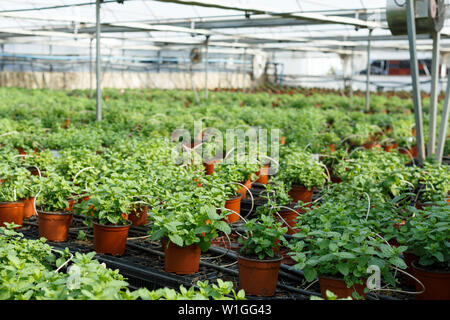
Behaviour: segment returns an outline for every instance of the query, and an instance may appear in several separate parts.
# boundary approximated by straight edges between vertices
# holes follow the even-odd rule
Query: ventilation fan
[[[202,53],[200,49],[201,48],[193,48],[190,52],[190,59],[191,63],[195,64],[196,63],[200,63],[202,59]]]
[[[418,34],[428,34],[440,31],[443,27],[446,16],[446,8],[444,0],[415,0],[414,3],[415,16],[416,32]],[[386,17],[389,28],[391,31],[392,35],[407,35],[406,0],[387,0],[386,5]]]

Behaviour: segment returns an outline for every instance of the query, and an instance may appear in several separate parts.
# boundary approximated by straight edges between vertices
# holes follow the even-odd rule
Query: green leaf
[[[183,245],[184,243],[182,238],[177,234],[169,234],[169,237],[170,241],[177,245],[181,247],[183,247]]]
[[[303,271],[305,276],[305,278],[308,282],[312,282],[317,277],[317,273],[315,269],[312,268],[307,266],[308,267],[305,267]]]

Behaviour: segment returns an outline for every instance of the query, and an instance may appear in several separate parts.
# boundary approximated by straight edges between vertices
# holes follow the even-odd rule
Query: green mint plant
[[[300,185],[306,187],[307,189],[311,189],[315,187],[320,188],[324,186],[327,178],[324,167],[319,162],[313,158],[313,155],[300,149],[292,149],[282,157],[279,170],[279,176],[287,185]]]
[[[418,262],[419,266],[427,267],[440,270],[449,270],[450,255],[449,248],[450,244],[448,231],[450,230],[450,208],[446,202],[442,202],[432,206],[428,206],[423,209],[418,211],[411,207],[410,210],[413,210],[413,214],[407,219],[405,225],[401,226],[396,233],[396,239],[402,245],[407,246],[407,251],[419,257]]]
[[[276,249],[281,245],[285,244],[286,242],[284,235],[287,231],[287,227],[282,227],[282,223],[275,221],[272,215],[260,215],[259,217],[247,221],[242,228],[246,232],[246,236],[243,235],[238,238],[238,242],[243,245],[240,250],[240,254],[246,257],[255,258],[262,260],[266,260],[277,256]]]

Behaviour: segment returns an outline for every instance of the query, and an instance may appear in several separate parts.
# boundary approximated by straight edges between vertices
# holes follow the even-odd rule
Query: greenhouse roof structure
[[[146,51],[172,47],[201,45],[209,35],[209,46],[225,48],[256,48],[269,51],[287,50],[298,51],[308,51],[313,50],[325,52],[348,53],[349,49],[364,51],[367,45],[369,29],[374,29],[371,39],[374,50],[408,50],[407,36],[393,37],[387,27],[385,1],[324,1],[282,0],[277,9],[272,1],[202,1],[166,0],[155,1],[141,0],[128,0],[124,1],[106,0],[102,3],[101,16],[103,46],[116,49],[127,48]],[[44,38],[51,46],[73,46],[78,47],[89,46],[89,42],[95,32],[95,1],[70,0],[58,1],[3,1],[0,5],[0,43],[40,44]],[[419,35],[418,40],[418,50],[429,50],[431,41],[429,35]],[[450,35],[450,28],[447,24],[441,32],[444,45]],[[445,52],[448,50],[443,44],[441,51]]]

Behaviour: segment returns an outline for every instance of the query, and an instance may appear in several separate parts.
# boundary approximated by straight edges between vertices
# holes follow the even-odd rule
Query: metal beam
[[[365,103],[365,107],[366,111],[370,111],[370,84],[371,64],[370,60],[371,52],[371,37],[373,29],[369,29],[369,38],[367,48],[367,61],[366,80],[366,88]]]
[[[433,35],[433,44],[432,61],[431,84],[430,100],[429,121],[429,129],[427,151],[427,157],[432,158],[435,152],[436,132],[436,124],[437,112],[439,79],[440,51],[440,33],[436,31]]]
[[[311,12],[309,13],[293,13],[281,11],[275,8],[265,7],[262,5],[254,6],[241,4],[239,7],[234,6],[228,2],[220,1],[190,0],[154,0],[160,2],[173,3],[206,7],[246,12],[252,12],[256,14],[268,14],[274,16],[304,20],[315,21],[323,23],[331,23],[356,26],[356,27],[371,28],[379,28],[384,27],[380,24],[372,21],[365,21],[360,19],[347,17],[325,15]]]
[[[412,80],[412,84],[414,104],[414,111],[416,130],[416,141],[418,152],[418,156],[419,164],[422,164],[425,158],[425,150],[423,129],[422,110],[419,79],[418,62],[416,48],[416,30],[415,21],[414,0],[406,0],[407,25],[409,41],[410,53],[410,65]]]
[[[447,131],[449,114],[450,104],[450,74],[449,77],[447,81],[447,86],[444,104],[443,110],[440,127],[438,139],[438,144],[436,154],[436,158],[439,164],[440,163],[442,162],[445,144],[447,137]]]
[[[96,0],[96,90],[96,120],[101,122],[102,118],[102,100],[101,79],[101,47],[100,40],[101,32],[100,15],[101,7],[100,0]]]

